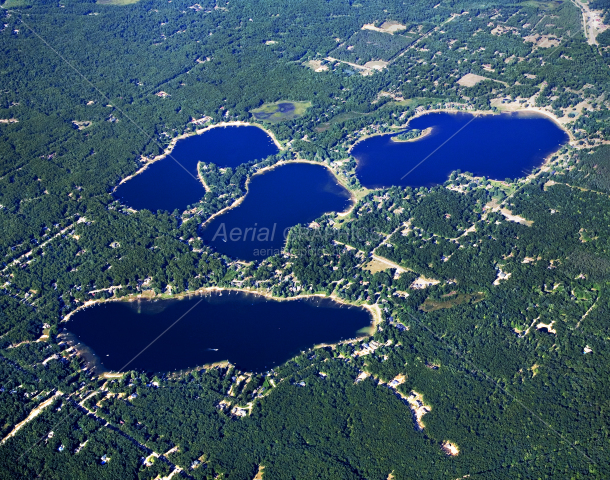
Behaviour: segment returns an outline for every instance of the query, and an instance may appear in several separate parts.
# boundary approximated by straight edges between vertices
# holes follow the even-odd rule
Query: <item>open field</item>
[[[420,305],[419,309],[425,312],[431,312],[437,310],[453,308],[453,307],[470,302],[476,303],[482,301],[485,296],[482,292],[479,292],[474,294],[448,294],[441,300],[432,300],[431,298],[427,298],[422,305]]]
[[[329,67],[321,60],[311,60],[302,64],[317,72],[329,71]]]
[[[393,34],[402,30],[406,30],[406,26],[394,21],[386,21],[379,27],[377,27],[373,24],[365,24],[362,28],[362,30],[368,30],[377,31],[383,33]]]
[[[5,0],[7,1],[3,4],[3,8],[9,9],[10,8],[16,8],[21,7],[28,6],[32,5],[30,0]]]
[[[393,267],[376,259],[372,259],[371,261],[366,264],[363,268],[373,274],[387,270]]]
[[[400,100],[389,102],[385,105],[398,105],[408,107],[416,107],[422,105],[438,103],[446,100],[441,98],[419,97],[412,97],[414,98],[409,98],[402,100]]]
[[[482,76],[470,73],[468,73],[458,80],[458,84],[465,87],[470,87],[474,86],[479,83],[484,81],[489,80],[500,83],[505,83],[500,81]]]
[[[97,0],[97,2],[96,3],[104,5],[111,5],[120,6],[132,4],[136,3],[140,0]]]
[[[292,120],[303,115],[312,104],[309,102],[279,101],[274,103],[267,103],[256,109],[251,110],[252,115],[258,120],[273,123]]]

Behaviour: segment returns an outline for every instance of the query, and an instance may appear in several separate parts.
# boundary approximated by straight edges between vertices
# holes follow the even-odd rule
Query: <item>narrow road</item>
[[[50,242],[59,236],[64,234],[74,227],[77,222],[76,222],[66,227],[53,236],[48,239],[36,247],[35,248],[39,247],[41,248],[45,246]],[[33,249],[15,259],[4,268],[0,272],[3,273],[11,266],[16,264],[20,264],[22,259],[32,256]]]
[[[58,391],[48,399],[32,410],[26,419],[16,425],[13,429],[0,443],[0,444],[4,444],[7,440],[15,435],[22,428],[28,423],[34,419],[47,407],[52,403],[56,396],[61,395],[61,392]]]
[[[571,0],[573,4],[574,4],[581,10],[583,19],[583,27],[585,36],[589,45],[598,45],[596,38],[598,32],[594,25],[594,18],[596,18],[597,14],[591,11],[587,3],[581,0]]]
[[[118,427],[110,423],[102,417],[96,415],[95,413],[84,406],[84,402],[99,392],[96,390],[90,395],[79,403],[70,398],[69,400],[79,411],[93,418],[101,424],[116,433],[133,443],[137,447],[146,452],[147,456],[153,455],[171,467],[172,471],[169,478],[176,474],[180,474],[185,477],[192,479],[182,468],[169,461],[165,456],[154,451],[131,436],[124,432]]]
[[[587,311],[586,312],[581,318],[575,327],[575,329],[578,329],[582,323],[588,315],[594,308],[597,304],[597,302],[599,299],[599,297]]]

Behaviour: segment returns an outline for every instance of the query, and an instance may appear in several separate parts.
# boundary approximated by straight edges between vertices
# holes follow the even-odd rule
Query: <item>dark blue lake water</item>
[[[206,193],[201,181],[197,177],[197,162],[214,163],[220,167],[235,167],[241,164],[276,154],[279,150],[269,135],[259,128],[251,126],[230,126],[213,128],[200,135],[194,135],[178,141],[170,156],[154,163],[141,173],[119,186],[113,195],[124,204],[135,209],[161,210],[172,211],[176,209],[183,211],[190,205],[197,203]]]
[[[388,187],[394,185],[417,187],[444,183],[452,171],[459,169],[493,179],[501,180],[526,176],[533,168],[541,165],[547,157],[569,141],[568,135],[552,121],[541,114],[525,113],[506,113],[495,115],[484,115],[476,117],[468,113],[431,113],[412,120],[409,124],[409,129],[424,129],[432,127],[431,134],[412,142],[396,142],[390,139],[394,134],[372,137],[357,144],[350,153],[359,161],[355,172],[362,185],[368,188]]]
[[[215,218],[199,232],[206,243],[222,253],[243,260],[254,260],[264,258],[280,252],[285,243],[285,237],[290,227],[299,224],[307,224],[327,212],[340,212],[346,210],[351,204],[350,194],[325,167],[306,163],[296,163],[285,165],[253,177],[249,185],[249,191],[240,205]]]
[[[169,300],[130,302],[110,302],[94,306],[76,313],[66,325],[72,339],[83,342],[97,358],[99,370],[107,369],[114,371],[131,369],[160,372],[186,369],[209,363],[228,360],[240,369],[257,372],[265,371],[286,361],[300,352],[320,343],[330,343],[357,336],[358,331],[371,325],[371,315],[362,308],[343,306],[329,299],[315,298],[277,302],[258,295],[225,291],[181,300]],[[181,319],[146,350],[141,351],[181,317]]]

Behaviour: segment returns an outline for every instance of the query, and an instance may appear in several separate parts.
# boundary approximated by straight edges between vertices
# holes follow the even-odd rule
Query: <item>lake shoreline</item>
[[[410,122],[425,115],[436,113],[447,113],[452,114],[461,113],[470,114],[474,116],[498,115],[516,113],[535,113],[543,115],[551,120],[563,131],[567,134],[571,142],[576,140],[571,131],[558,121],[560,120],[552,113],[537,107],[527,107],[527,108],[494,112],[490,110],[472,110],[466,111],[453,108],[451,109],[432,109],[417,113],[408,119],[406,123],[400,126],[393,126],[390,128],[399,129],[403,129],[408,128]],[[368,134],[357,139],[347,150],[350,154],[357,144],[372,137],[386,135],[392,135],[396,132],[378,132],[380,133]],[[542,165],[547,162],[545,161]]]
[[[432,133],[433,129],[433,127],[429,127],[421,131],[421,134],[417,137],[404,140],[400,139],[399,139],[395,136],[391,137],[391,141],[395,142],[396,143],[406,143],[415,142],[425,138],[426,137]]]
[[[200,129],[198,129],[193,132],[187,132],[172,139],[170,143],[165,149],[163,153],[151,159],[147,159],[145,164],[134,173],[124,178],[112,189],[111,193],[115,193],[119,186],[145,171],[149,166],[170,156],[179,141],[193,136],[197,136],[215,128],[237,126],[249,126],[256,127],[264,131],[272,140],[278,149],[283,152],[284,148],[274,135],[274,133],[266,129],[261,124],[239,121],[232,121],[230,122],[223,122]],[[206,187],[206,192],[209,191]]]
[[[177,300],[192,299],[196,297],[205,297],[209,295],[235,292],[237,294],[248,294],[266,298],[275,302],[309,300],[314,298],[327,299],[336,304],[363,309],[367,311],[370,323],[364,328],[368,329],[368,334],[358,335],[354,338],[332,343],[320,343],[312,344],[309,348],[319,348],[323,346],[334,346],[343,343],[361,340],[369,337],[374,334],[379,325],[383,320],[380,308],[378,304],[370,305],[366,304],[356,305],[334,295],[327,296],[321,293],[300,295],[286,298],[275,297],[269,292],[252,289],[221,287],[214,287],[204,287],[195,291],[171,295],[164,294],[152,295],[141,294],[118,298],[94,300],[86,303],[68,314],[60,323],[68,321],[72,314],[94,305],[106,302],[122,302],[131,303],[146,300],[150,301],[157,300]],[[81,343],[78,337],[68,338],[73,333],[65,332],[59,335],[67,335],[66,340],[72,343],[80,357],[85,358],[87,364],[99,371],[97,375],[101,378],[117,378],[128,372],[114,371],[103,366],[101,357],[94,353],[90,346],[83,343],[84,348],[77,348],[77,344]],[[227,360],[223,360],[210,363],[206,363],[185,369],[182,373],[203,368],[212,368],[216,366],[231,366],[231,362]],[[89,358],[93,355],[96,359]]]
[[[371,305],[365,304],[360,305],[351,303],[339,297],[332,295],[328,296],[323,294],[308,294],[285,298],[279,297],[274,297],[271,293],[254,289],[249,289],[229,287],[205,287],[192,291],[184,292],[177,294],[155,294],[151,290],[147,291],[152,293],[147,295],[143,293],[129,295],[124,297],[92,300],[87,301],[82,305],[67,314],[59,323],[64,323],[69,321],[71,316],[85,308],[106,302],[136,302],[142,300],[179,300],[190,297],[197,296],[201,296],[207,293],[222,292],[231,292],[246,293],[260,296],[277,301],[287,301],[307,299],[315,297],[320,298],[327,298],[344,305],[363,308],[367,309],[371,315],[372,321],[372,325],[376,326],[382,321],[380,313],[375,309],[376,304]]]
[[[245,185],[245,194],[234,202],[232,205],[227,206],[215,213],[203,222],[199,228],[203,228],[215,218],[240,205],[245,199],[249,192],[249,185],[252,179],[257,175],[266,173],[282,166],[293,164],[309,164],[322,166],[328,169],[339,184],[345,188],[349,194],[352,205],[344,212],[339,212],[338,214],[347,215],[353,208],[357,202],[357,198],[350,188],[344,184],[344,183],[333,170],[327,165],[323,163],[310,160],[300,159],[295,160],[284,160],[258,170],[247,179]],[[198,171],[199,178],[205,186],[205,182]]]
[[[455,109],[436,109],[419,112],[412,117],[403,125],[398,128],[407,129],[413,125],[412,121],[431,114],[446,114],[450,120],[452,115],[462,114],[471,115],[465,119],[471,121],[477,118],[483,118],[487,117],[489,122],[493,121],[490,117],[495,117],[496,121],[516,122],[527,120],[539,122],[542,129],[556,131],[552,135],[557,138],[557,144],[548,150],[549,154],[541,155],[535,155],[531,156],[532,163],[526,163],[520,171],[515,171],[510,174],[511,178],[530,179],[534,170],[546,170],[550,168],[554,158],[563,146],[574,144],[574,138],[570,130],[560,123],[554,114],[536,107],[530,107],[514,110],[497,112],[491,111],[466,111]],[[354,149],[361,141],[368,140],[372,137],[386,135],[397,145],[414,143],[410,141],[398,141],[394,139],[395,132],[384,132],[370,135],[365,135],[356,141],[350,148],[350,154],[354,154]],[[442,126],[445,117],[440,116],[437,123],[429,119],[420,122],[423,126],[435,123],[430,127],[434,133],[437,126]],[[473,176],[474,179],[486,177],[496,179],[495,175],[481,174]],[[440,177],[435,180],[434,184],[441,185],[448,179],[449,172],[447,178],[441,181]],[[523,143],[525,158],[528,158],[527,143]],[[361,160],[356,159],[358,163],[357,170],[362,167]],[[375,143],[378,147],[384,143],[378,139]],[[364,182],[364,177],[358,176],[359,181]],[[453,166],[453,171],[463,167]],[[418,140],[426,137],[419,136],[414,140]],[[419,152],[424,157],[428,152]],[[546,120],[552,121],[544,126]],[[502,173],[497,179],[504,176]],[[385,189],[389,186],[385,184]],[[459,119],[456,115],[455,120]]]

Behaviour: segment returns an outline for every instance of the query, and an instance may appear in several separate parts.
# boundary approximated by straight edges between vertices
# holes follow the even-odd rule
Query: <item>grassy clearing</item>
[[[370,113],[363,113],[352,111],[339,114],[332,118],[327,122],[323,123],[318,127],[314,128],[318,132],[323,132],[328,130],[334,125],[338,124],[364,116],[370,115]]]
[[[545,10],[551,10],[557,8],[563,3],[559,1],[543,1],[529,0],[524,2],[519,3],[518,5],[523,6],[538,8]]]
[[[253,109],[251,112],[256,119],[272,123],[279,123],[279,122],[292,120],[305,114],[306,110],[312,106],[311,102],[278,101],[274,103],[267,103],[256,109]]]
[[[447,100],[442,98],[420,97],[413,97],[415,98],[404,99],[406,100],[388,102],[386,105],[393,105],[391,106],[397,105],[409,107],[416,107],[422,105],[428,105],[446,101]]]
[[[373,274],[387,270],[393,267],[385,263],[379,261],[375,259],[373,259],[363,267],[366,271],[367,270],[372,274]]]
[[[122,6],[136,3],[140,0],[97,0],[96,4],[109,5]]]
[[[33,3],[29,0],[6,0],[3,5],[3,7],[7,9],[11,8],[15,8],[29,6]]]
[[[485,297],[484,293],[480,292],[473,294],[457,294],[455,291],[450,294],[445,295],[439,300],[434,300],[430,298],[427,298],[422,305],[420,305],[419,309],[425,312],[431,312],[437,310],[453,308],[453,307],[470,302],[475,303],[482,301]]]

